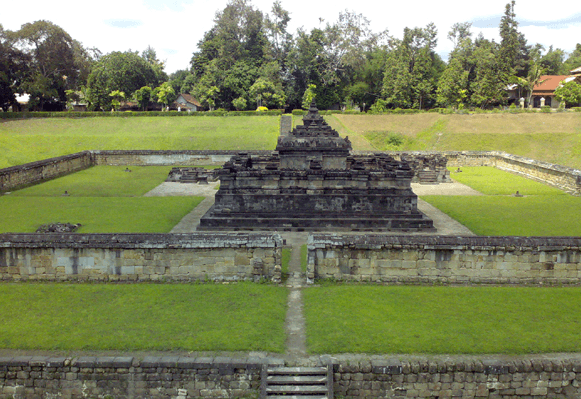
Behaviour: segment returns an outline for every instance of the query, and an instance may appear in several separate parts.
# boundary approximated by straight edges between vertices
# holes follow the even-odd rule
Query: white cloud
[[[149,45],[156,49],[159,58],[166,61],[166,72],[189,68],[190,59],[204,33],[212,28],[215,12],[225,7],[227,0],[206,1],[201,0],[102,0],[97,3],[86,4],[65,0],[28,0],[25,6],[14,1],[7,1],[3,4],[0,22],[6,29],[17,30],[22,24],[42,19],[48,20],[62,27],[73,37],[88,47],[96,47],[104,53],[115,51],[142,51]],[[350,0],[320,1],[292,0],[282,0],[283,7],[291,13],[290,32],[302,26],[309,30],[320,25],[319,18],[324,18],[324,23],[337,21],[338,13],[347,9],[362,14],[370,20],[374,31],[380,31],[387,28],[392,35],[400,38],[405,27],[424,26],[431,22],[435,23],[439,31],[438,53],[444,54],[450,51],[451,43],[445,38],[453,23],[479,20],[492,21],[490,27],[473,29],[475,37],[481,30],[486,38],[498,40],[498,19],[503,13],[508,0],[489,0],[484,3],[467,2],[463,0],[444,0],[437,2],[430,0],[419,0],[403,2],[354,2]],[[557,21],[581,16],[581,2],[577,0],[564,0],[559,2],[559,7],[552,7],[538,0],[517,0],[515,11],[522,31],[530,44],[538,42],[548,47],[552,45],[570,52],[580,40],[579,34],[581,23],[578,18],[554,28],[539,25],[539,21]],[[251,4],[265,12],[270,12],[273,0],[254,0]]]

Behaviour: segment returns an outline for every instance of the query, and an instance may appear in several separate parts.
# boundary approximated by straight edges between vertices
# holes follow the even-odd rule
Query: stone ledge
[[[240,247],[255,248],[276,248],[282,246],[282,239],[280,235],[275,233],[270,234],[250,233],[199,233],[165,234],[70,234],[48,233],[44,234],[32,233],[23,233],[21,234],[0,234],[0,248],[91,248],[136,249],[179,249],[202,248],[236,248]]]

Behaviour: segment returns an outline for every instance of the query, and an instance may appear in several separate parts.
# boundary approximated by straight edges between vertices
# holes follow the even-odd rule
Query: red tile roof
[[[534,86],[533,90],[533,94],[548,93],[546,92],[552,93],[560,84],[563,81],[571,75],[544,75],[540,79],[541,83]]]

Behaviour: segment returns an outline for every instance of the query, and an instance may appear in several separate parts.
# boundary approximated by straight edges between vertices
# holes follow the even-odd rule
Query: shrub
[[[306,115],[307,111],[300,109],[296,109],[292,110],[292,115],[303,116],[301,115]]]
[[[571,109],[575,112],[581,112],[581,107],[572,107]]]
[[[546,105],[541,107],[541,112],[546,113],[550,113],[551,111],[551,107]]]

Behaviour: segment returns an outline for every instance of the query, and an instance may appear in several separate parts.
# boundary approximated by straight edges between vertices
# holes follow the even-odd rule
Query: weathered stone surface
[[[202,217],[198,230],[270,229],[283,230],[394,230],[433,231],[433,222],[417,209],[417,198],[410,186],[414,173],[406,162],[397,161],[386,154],[369,157],[350,157],[351,144],[348,138],[343,138],[324,121],[313,104],[300,125],[291,132],[279,137],[276,152],[269,156],[258,157],[243,153],[233,158],[218,172],[221,182],[214,206]]]

